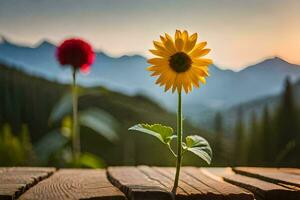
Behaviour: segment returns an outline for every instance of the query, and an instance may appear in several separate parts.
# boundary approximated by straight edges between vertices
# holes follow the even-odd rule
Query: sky
[[[26,0],[0,0],[0,34],[15,42],[33,46],[45,39],[57,44],[67,37],[81,37],[90,42],[95,49],[103,51],[112,56],[139,54],[149,57],[148,49],[152,48],[152,40],[159,40],[159,35],[166,32],[173,35],[176,29],[185,29],[192,33],[197,31],[200,41],[204,40],[208,42],[208,47],[212,49],[209,57],[213,59],[214,63],[220,67],[226,69],[238,70],[269,57],[278,56],[292,63],[300,63],[300,0],[294,0],[159,0]]]

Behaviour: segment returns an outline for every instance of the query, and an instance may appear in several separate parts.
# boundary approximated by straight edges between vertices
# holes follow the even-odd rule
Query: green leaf
[[[85,126],[93,130],[100,135],[112,142],[116,142],[119,138],[115,130],[117,126],[117,122],[111,115],[104,111],[97,108],[91,108],[84,111],[80,112],[79,117],[79,121],[80,125]]]
[[[54,107],[50,115],[49,120],[50,123],[56,122],[63,118],[66,115],[70,113],[71,113],[72,109],[72,94],[70,93],[65,93]]]
[[[81,153],[79,161],[79,163],[81,167],[96,168],[104,168],[105,166],[105,164],[103,160],[97,156],[93,154],[89,153],[88,153],[84,152],[86,153]]]
[[[66,92],[60,99],[56,104],[51,112],[49,119],[50,124],[51,123],[56,122],[62,119],[63,117],[72,113],[72,93],[70,92]],[[99,96],[101,96],[103,92],[93,89],[83,89],[79,87],[77,88],[78,96],[78,100],[79,102],[80,98],[88,95]]]
[[[169,137],[170,141],[172,141],[172,140],[177,138],[177,135],[173,135]]]
[[[191,136],[187,136],[186,139],[186,146],[182,147],[185,149],[193,153],[204,160],[206,162],[209,164],[211,163],[212,155],[212,150],[208,142],[202,137],[197,135],[193,135]]]
[[[38,142],[35,146],[35,151],[36,153],[37,151],[39,160],[44,163],[47,163],[48,159],[50,156],[52,154],[56,152],[61,149],[68,143],[69,139],[63,136],[59,131],[60,130],[55,130],[48,133],[43,137]]]
[[[153,136],[159,139],[162,143],[167,144],[169,143],[174,136],[173,135],[173,130],[171,127],[160,125],[162,124],[155,124],[151,125],[147,124],[138,124],[130,128],[129,129],[129,130],[133,130],[145,133]]]

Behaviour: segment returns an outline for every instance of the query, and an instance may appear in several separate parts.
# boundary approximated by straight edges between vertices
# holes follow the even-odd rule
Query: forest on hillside
[[[69,90],[69,86],[49,81],[29,75],[1,64],[0,69],[0,165],[44,165],[67,166],[63,159],[68,156],[68,151],[65,130],[68,125],[68,115],[64,116],[59,120],[54,122],[50,120],[53,110]],[[184,129],[191,131],[185,134],[198,134],[208,139],[212,146],[213,152],[213,159],[212,166],[234,166],[238,165],[259,166],[300,166],[300,127],[298,122],[300,118],[300,111],[296,103],[294,88],[288,78],[279,104],[274,110],[266,105],[261,114],[253,112],[250,127],[245,125],[247,123],[244,118],[245,113],[242,107],[237,111],[237,119],[235,127],[230,134],[224,132],[224,117],[222,113],[215,114],[214,132],[206,132],[195,127],[186,121]],[[116,129],[119,139],[114,142],[109,141],[100,134],[93,134],[93,130],[87,127],[81,127],[82,150],[96,156],[101,162],[100,166],[111,165],[137,165],[141,164],[169,166],[174,165],[174,161],[165,148],[159,141],[149,139],[151,136],[128,132],[128,128],[138,122],[154,123],[159,122],[175,127],[176,121],[176,116],[142,95],[130,96],[111,91],[103,87],[95,87],[93,88],[81,88],[82,92],[87,90],[87,94],[80,98],[79,105],[79,110],[90,109],[100,109],[112,115],[117,121]],[[184,160],[185,165],[207,166],[195,156],[189,155]]]
[[[237,115],[234,129],[231,132],[233,136],[232,147],[232,156],[229,160],[229,164],[235,166],[239,165],[247,166],[292,167],[300,167],[300,123],[300,112],[297,101],[296,92],[297,87],[291,84],[291,80],[287,77],[284,87],[284,91],[280,96],[279,105],[273,108],[266,102],[263,110],[259,113],[252,110],[250,122],[246,121],[244,117],[245,114],[242,106],[238,107],[236,114]],[[224,148],[222,144],[222,140],[225,131],[223,123],[224,119],[221,113],[217,113],[215,117],[215,128],[214,149],[218,152],[223,152]],[[215,154],[215,164],[223,166],[226,155],[222,154]]]

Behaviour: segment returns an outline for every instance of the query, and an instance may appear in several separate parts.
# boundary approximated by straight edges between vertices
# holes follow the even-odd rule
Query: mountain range
[[[196,90],[190,94],[184,96],[184,107],[187,116],[199,123],[205,123],[206,118],[217,110],[224,110],[230,107],[259,98],[280,93],[285,79],[288,75],[293,82],[300,77],[300,65],[290,63],[278,57],[272,57],[250,66],[245,67],[240,71],[224,70],[214,65],[210,65],[210,76],[207,80],[207,84]],[[163,89],[154,84],[155,79],[149,76],[149,72],[145,70],[148,65],[145,57],[138,55],[115,57],[111,57],[101,51],[97,51],[95,62],[89,75],[79,75],[79,83],[84,86],[94,86],[103,85],[113,90],[127,94],[133,94],[140,93],[152,98],[167,108],[173,110],[176,108],[176,96],[169,93],[164,93]],[[24,72],[45,78],[49,80],[54,80],[63,83],[71,82],[71,75],[69,69],[59,66],[55,58],[55,52],[56,46],[48,41],[44,41],[34,47],[30,47],[14,43],[4,38],[0,44],[0,62],[6,63],[10,66],[16,66]]]

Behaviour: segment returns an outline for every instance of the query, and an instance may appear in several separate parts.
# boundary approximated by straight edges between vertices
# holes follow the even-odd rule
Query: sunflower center
[[[187,71],[191,66],[192,62],[191,58],[185,53],[183,52],[179,52],[177,53],[176,53],[170,57],[169,62],[170,66],[175,72],[179,73]]]

